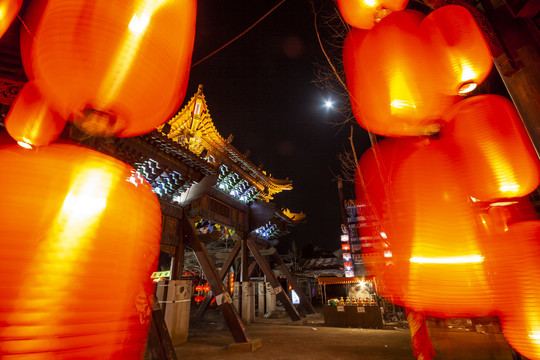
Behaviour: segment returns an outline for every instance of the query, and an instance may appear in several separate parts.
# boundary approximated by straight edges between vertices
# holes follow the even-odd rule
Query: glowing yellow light
[[[100,94],[107,94],[97,97],[107,99],[111,102],[115,100],[118,93],[133,63],[137,57],[140,45],[148,28],[152,16],[167,0],[156,1],[150,0],[146,0],[139,3],[130,22],[128,27],[130,31],[126,33],[124,38],[121,42],[105,77],[100,90]],[[107,110],[108,106],[108,100],[103,103],[98,105],[98,110]]]
[[[363,0],[364,4],[370,7],[375,7],[377,5],[377,1],[375,0]]]
[[[519,184],[517,184],[505,183],[500,186],[499,189],[502,192],[517,192],[519,189]]]
[[[32,148],[31,144],[28,143],[24,141],[17,141],[17,144],[22,147],[26,149],[32,149]]]
[[[475,82],[471,81],[469,81],[461,84],[458,90],[458,93],[464,95],[462,94],[466,94],[476,89],[477,85]]]
[[[387,236],[385,232],[380,232],[380,235],[383,239],[387,239]]]
[[[538,331],[534,331],[532,332],[528,335],[529,337],[530,338],[536,340],[540,340],[540,332]]]
[[[136,14],[134,14],[128,26],[130,30],[131,31],[135,33],[140,34],[144,33],[144,32],[150,21],[150,16],[147,14],[143,14],[140,16]]]
[[[479,263],[484,261],[484,257],[480,255],[467,255],[463,256],[438,257],[428,257],[416,256],[410,258],[410,262],[414,263],[423,264],[454,264],[475,263]]]
[[[390,105],[394,108],[396,109],[415,108],[416,108],[414,102],[405,100],[396,99],[392,101]]]
[[[467,82],[475,79],[477,76],[476,72],[473,70],[471,66],[464,64],[462,66],[461,81],[463,82]]]

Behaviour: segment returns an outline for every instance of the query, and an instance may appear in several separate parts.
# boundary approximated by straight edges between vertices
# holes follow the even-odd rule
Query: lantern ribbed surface
[[[468,84],[475,84],[469,90],[473,90],[475,86],[481,84],[489,74],[493,65],[493,60],[489,47],[473,17],[466,8],[456,5],[448,5],[437,9],[429,14],[421,23],[420,29],[430,43],[432,61],[437,63],[442,68],[433,74],[444,93],[453,94],[463,93],[467,88]]]
[[[425,17],[422,13],[412,10],[404,10],[388,15],[369,31],[352,28],[344,41],[343,60],[349,95],[354,116],[362,127],[376,134],[396,137],[426,135],[436,133],[440,126],[440,119],[447,109],[457,101],[456,97],[441,92],[433,74],[439,70],[432,60],[428,44],[419,30],[420,24]]]
[[[496,95],[478,95],[464,100],[455,105],[447,116],[448,125],[441,130],[441,138],[446,144],[448,148],[453,148],[456,153],[456,168],[460,173],[471,196],[483,201],[492,201],[499,198],[510,198],[526,196],[537,188],[540,183],[540,168],[537,156],[520,118],[512,103],[504,97]]]
[[[0,356],[12,359],[133,359],[142,357],[148,333],[154,288],[150,277],[157,264],[161,225],[160,205],[150,186],[127,165],[110,157],[86,148],[64,144],[55,144],[35,151],[25,150],[15,145],[0,147],[0,166],[5,169],[0,180],[0,272],[3,280],[0,285]]]
[[[378,150],[379,164],[391,165],[391,169],[384,170],[387,175],[385,180],[368,188],[370,198],[375,198],[384,193],[387,206],[382,209],[383,228],[390,251],[384,258],[386,270],[382,280],[385,284],[385,289],[393,295],[397,303],[426,314],[443,317],[462,316],[487,316],[495,311],[490,281],[486,274],[484,246],[487,238],[478,226],[467,192],[454,169],[452,156],[435,140],[412,139],[391,140],[389,147],[385,139]],[[364,168],[366,164],[374,162],[361,159],[360,164],[361,173],[379,172],[378,168]],[[404,150],[403,154],[398,151],[402,146]]]
[[[499,319],[505,337],[513,348],[529,359],[540,359],[540,290],[536,281],[540,276],[540,246],[538,242],[540,235],[540,221],[526,221],[510,225],[509,229],[497,239],[497,245],[496,252],[492,255],[505,267],[500,267],[496,275],[496,287],[500,309]]]
[[[66,123],[66,120],[60,117],[56,112],[52,111],[47,100],[40,94],[36,85],[32,80],[25,84],[12,105],[5,119],[5,127],[9,134],[17,141],[29,144],[33,146],[40,146],[47,145],[58,138]]]
[[[39,82],[41,92],[48,97],[56,110],[65,118],[78,124],[82,129],[91,134],[122,137],[139,135],[150,131],[170,118],[183,101],[187,85],[194,39],[196,14],[196,0],[163,1],[143,0],[135,1],[107,0],[90,1],[70,0],[50,0],[45,7],[33,41],[23,40],[21,52],[30,52],[23,55],[23,64],[32,68],[26,71]]]

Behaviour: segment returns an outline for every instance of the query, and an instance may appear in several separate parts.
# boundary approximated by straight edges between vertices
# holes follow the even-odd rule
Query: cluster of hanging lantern
[[[393,5],[371,1],[337,1],[343,17],[352,27],[344,43],[343,58],[348,90],[355,118],[366,130],[388,137],[366,151],[359,161],[356,183],[357,200],[366,205],[373,225],[361,230],[366,238],[378,238],[364,253],[365,268],[378,278],[378,288],[381,294],[408,308],[433,316],[448,317],[498,315],[506,338],[516,350],[531,359],[540,359],[540,292],[533,282],[540,274],[540,248],[537,244],[540,224],[528,195],[539,186],[539,161],[512,102],[503,97],[494,95],[480,95],[463,98],[486,78],[492,68],[492,58],[487,44],[473,17],[465,8],[454,5],[444,6],[426,15],[415,10],[403,10],[406,4],[399,0]]]
[[[0,180],[1,215],[0,220],[0,267],[4,285],[0,302],[0,357],[54,359],[128,359],[141,358],[146,343],[152,308],[154,287],[150,277],[157,265],[161,228],[161,214],[159,202],[150,185],[129,165],[93,150],[65,141],[54,144],[68,121],[93,136],[134,136],[148,132],[167,120],[183,100],[187,83],[194,39],[196,1],[47,0],[30,2],[25,15],[25,26],[21,26],[21,52],[24,68],[29,81],[20,92],[5,120],[7,132],[26,149],[13,144],[0,147],[0,164],[5,170]],[[20,8],[21,0],[9,2],[0,22],[0,30],[5,30]]]
[[[203,301],[206,298],[207,294],[211,289],[209,284],[207,283],[203,285],[201,284],[199,284],[195,286],[195,290],[198,294],[199,295],[195,296],[194,301],[198,304]]]

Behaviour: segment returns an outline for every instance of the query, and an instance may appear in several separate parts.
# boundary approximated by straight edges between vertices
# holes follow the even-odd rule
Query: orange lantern
[[[126,137],[139,135],[150,131],[167,120],[178,109],[184,98],[188,79],[195,32],[196,0],[166,1],[142,0],[129,2],[118,0],[81,1],[77,0],[50,0],[44,9],[31,46],[31,67],[29,71],[39,82],[40,91],[46,95],[61,116],[72,121],[88,133],[95,135]]]
[[[393,11],[398,11],[402,10],[406,7],[408,0],[337,0],[338,7],[343,18],[347,23],[353,27],[361,29],[370,29],[383,18]]]
[[[458,103],[449,113],[446,120],[448,124],[441,132],[441,137],[449,147],[456,146],[457,160],[456,165],[467,184],[466,187],[470,195],[483,201],[492,201],[499,198],[510,198],[526,196],[537,188],[540,183],[540,167],[536,153],[524,128],[520,118],[511,102],[503,97],[495,95],[479,95],[464,100]]]
[[[485,237],[478,226],[467,194],[454,169],[452,156],[436,140],[401,139],[400,144],[406,144],[404,148],[415,149],[404,154],[395,151],[398,147],[380,146],[380,164],[392,164],[390,177],[385,178],[387,190],[370,193],[370,198],[384,192],[387,205],[383,210],[384,228],[391,251],[387,260],[385,274],[382,278],[385,288],[395,298],[398,303],[414,310],[441,317],[464,316],[483,316],[494,313],[495,307],[491,300],[491,289],[484,262],[484,249]],[[378,169],[364,169],[362,159],[359,164],[363,173]]]
[[[431,12],[422,22],[420,26],[421,32],[426,35],[431,44],[431,61],[441,65],[441,70],[433,74],[446,93],[451,94],[465,94],[475,89],[477,85],[483,82],[490,72],[493,64],[492,56],[489,47],[473,17],[466,8],[456,5],[448,5]]]
[[[348,90],[354,116],[361,126],[374,133],[387,136],[416,136],[436,133],[440,127],[440,118],[458,97],[444,94],[439,90],[438,85],[432,76],[437,69],[432,60],[429,47],[418,28],[424,17],[422,13],[412,10],[405,10],[388,15],[369,31],[351,29],[344,42],[343,59]]]
[[[54,144],[36,151],[23,149],[16,145],[0,147],[0,166],[4,169],[0,182],[0,270],[3,288],[0,298],[0,354],[8,358],[73,359],[134,359],[143,357],[151,315],[154,286],[150,277],[156,267],[160,241],[161,215],[159,202],[148,183],[129,166],[113,158],[86,148],[63,144]]]
[[[512,347],[528,359],[540,359],[540,290],[536,281],[540,276],[540,246],[537,241],[540,236],[540,221],[527,221],[510,225],[508,231],[493,240],[491,256],[496,261],[498,266],[495,270],[495,287],[500,311],[499,318],[504,335]]]
[[[195,287],[195,291],[199,292],[202,291],[203,291],[203,287],[202,285],[198,285]]]
[[[198,303],[204,301],[205,297],[203,296],[196,296],[194,299],[195,302]]]
[[[211,290],[210,286],[208,285],[210,284],[205,284],[203,287],[203,291],[204,291],[206,292]]]
[[[0,3],[0,37],[2,37],[5,33],[11,24],[18,13],[22,5],[23,0],[2,0]]]
[[[23,86],[5,119],[5,126],[9,134],[23,146],[27,145],[32,146],[39,146],[46,145],[57,139],[65,126],[66,120],[62,119],[58,114],[51,110],[48,103],[39,92],[34,82],[30,81]]]
[[[394,298],[398,296],[393,285],[393,278],[402,276],[394,273],[396,269],[393,265],[392,238],[392,222],[389,216],[387,199],[392,198],[392,188],[388,185],[392,183],[392,178],[402,161],[420,146],[422,146],[423,140],[414,141],[403,138],[387,138],[367,150],[362,156],[356,173],[355,190],[358,204],[365,204],[364,211],[368,220],[368,226],[358,228],[362,245],[362,254],[364,265],[368,274],[376,276],[378,293],[383,297]]]

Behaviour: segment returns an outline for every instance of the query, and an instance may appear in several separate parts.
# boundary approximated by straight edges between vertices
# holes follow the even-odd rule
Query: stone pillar
[[[233,287],[233,305],[236,309],[239,314],[240,312],[240,307],[241,291],[241,287],[240,282],[236,282],[235,280]]]
[[[255,306],[254,288],[253,283],[248,281],[243,281],[241,287],[242,285],[242,302],[241,300],[242,306],[241,317],[244,324],[252,323],[254,322]]]
[[[262,280],[261,281],[257,282],[258,289],[257,287],[258,293],[258,316],[262,317],[265,313],[265,303],[266,291],[265,284]]]
[[[276,294],[273,288],[270,283],[271,282],[266,282],[266,306],[265,313],[272,313],[276,311]]]

